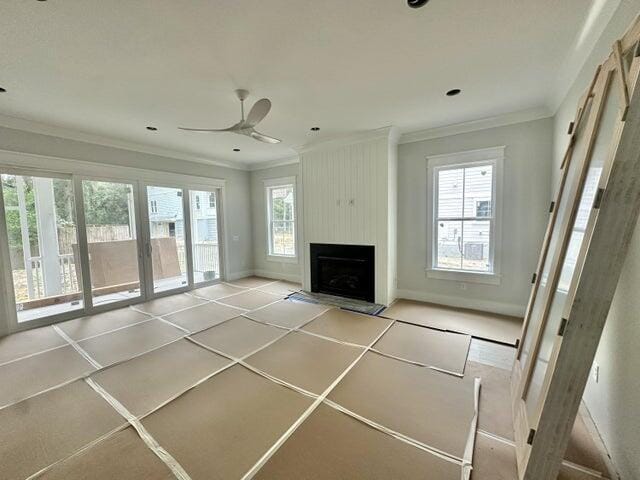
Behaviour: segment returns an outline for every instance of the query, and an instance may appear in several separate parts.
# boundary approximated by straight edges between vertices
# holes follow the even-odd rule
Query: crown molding
[[[101,163],[77,159],[0,149],[0,165],[11,168],[18,171],[23,170],[37,170],[41,172],[64,174],[72,174],[99,178],[105,176],[114,179],[130,180],[135,179],[150,182],[165,182],[174,183],[178,186],[204,186],[225,187],[226,179],[217,177],[197,176],[161,170],[152,170],[136,167]]]
[[[554,116],[547,107],[541,107],[532,109],[490,117],[428,129],[405,133],[402,134],[399,140],[400,144],[410,143],[434,139],[451,136],[459,134],[499,127],[551,117]]]
[[[300,154],[306,153],[314,150],[328,148],[338,148],[344,146],[382,138],[392,140],[399,135],[397,127],[391,126],[386,127],[352,134],[329,137],[313,142],[308,143],[298,147],[292,147]]]
[[[0,127],[13,129],[86,143],[115,148],[193,162],[197,163],[241,170],[248,170],[248,165],[236,162],[204,157],[155,146],[120,140],[113,138],[79,131],[67,128],[24,119],[12,116],[0,114]]]
[[[296,156],[287,157],[280,159],[276,159],[267,161],[259,162],[255,162],[248,165],[248,170],[252,171],[256,171],[268,169],[276,167],[290,165],[299,163],[300,160],[298,155],[294,155]]]

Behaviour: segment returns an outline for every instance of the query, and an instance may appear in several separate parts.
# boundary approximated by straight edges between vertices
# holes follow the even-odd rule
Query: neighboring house
[[[195,243],[217,243],[218,234],[217,229],[217,218],[216,199],[214,194],[207,192],[194,192],[192,200],[192,213],[193,233]]]
[[[184,221],[182,209],[182,192],[172,188],[149,186],[148,191],[148,201],[149,217],[152,236],[168,236],[180,238],[184,238]],[[194,192],[192,200],[192,218],[194,243],[217,243],[216,197],[208,192]]]

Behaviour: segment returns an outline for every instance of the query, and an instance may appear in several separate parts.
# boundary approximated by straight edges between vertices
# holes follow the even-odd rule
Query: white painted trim
[[[334,148],[357,144],[376,139],[394,139],[398,137],[397,127],[391,126],[387,126],[382,128],[352,134],[327,137],[320,140],[310,142],[306,144],[293,148],[300,153],[305,153],[319,149]]]
[[[266,237],[267,242],[266,249],[266,259],[272,261],[283,263],[298,263],[299,251],[299,239],[298,235],[299,225],[297,203],[298,199],[297,194],[297,176],[286,177],[267,179],[263,180],[265,200],[266,216]],[[293,207],[294,215],[293,224],[294,230],[293,234],[295,243],[294,248],[295,251],[294,255],[279,255],[271,253],[272,242],[271,221],[271,205],[270,190],[275,187],[284,186],[289,186],[290,184],[293,189]]]
[[[404,144],[446,137],[471,132],[521,123],[552,117],[553,113],[546,107],[537,108],[490,117],[483,118],[449,125],[410,132],[403,133],[400,137],[399,144]]]
[[[296,283],[301,283],[302,281],[301,275],[279,273],[266,270],[255,270],[254,273],[257,276],[268,278],[276,280],[282,280],[291,282]]]
[[[426,269],[428,277],[436,279],[499,285],[501,281],[501,272],[503,189],[505,146],[493,147],[431,156],[427,156],[427,190],[432,193],[427,196],[427,250]],[[491,225],[490,250],[489,257],[494,270],[489,273],[438,269],[434,267],[435,248],[435,240],[437,233],[434,227],[435,210],[438,191],[434,177],[436,170],[443,167],[468,166],[475,163],[482,164],[491,162],[496,172],[493,176],[493,194],[492,201],[493,217],[490,221]]]
[[[171,149],[126,141],[100,135],[92,134],[71,129],[52,125],[0,114],[0,126],[12,129],[50,136],[86,143],[160,156],[183,160],[192,162],[242,170],[248,170],[247,165],[231,161],[227,161],[214,158],[209,158],[177,151]]]
[[[270,254],[268,253],[265,258],[266,261],[274,262],[275,263],[298,264],[298,257],[296,256],[290,256]]]
[[[428,278],[443,280],[447,280],[468,283],[474,283],[496,285],[500,285],[501,281],[501,275],[493,273],[471,272],[451,270],[432,268],[431,269],[427,268],[426,270]]]
[[[290,176],[288,177],[274,178],[264,179],[263,182],[265,188],[267,187],[286,186],[292,184],[295,186],[296,182],[296,176]]]
[[[457,163],[477,162],[482,161],[492,160],[500,156],[504,156],[505,152],[506,146],[497,146],[486,148],[478,149],[435,155],[429,155],[427,158],[430,166],[436,167],[438,166],[453,165]]]
[[[42,173],[43,171],[86,176],[107,177],[113,180],[120,179],[129,181],[133,179],[148,182],[162,182],[178,186],[187,186],[191,188],[201,187],[206,188],[223,188],[227,180],[217,178],[187,175],[161,171],[148,170],[132,167],[123,166],[50,156],[4,150],[0,149],[0,165],[10,168],[19,169],[30,169]]]
[[[248,165],[248,171],[258,171],[277,167],[282,166],[297,164],[301,161],[298,155],[290,157],[287,157],[280,159],[252,163]]]
[[[437,294],[427,292],[402,289],[397,289],[397,298],[421,301],[431,303],[460,308],[464,308],[512,316],[523,317],[526,306],[486,300],[478,300],[467,297]]]
[[[230,281],[237,280],[243,278],[252,276],[255,274],[254,270],[244,270],[246,271],[232,272],[228,273],[225,278],[226,281]]]

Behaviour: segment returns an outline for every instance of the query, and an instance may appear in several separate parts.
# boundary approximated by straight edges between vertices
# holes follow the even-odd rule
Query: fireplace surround
[[[311,290],[313,292],[334,295],[371,302],[375,302],[375,247],[367,245],[328,244],[310,243],[310,254]]]

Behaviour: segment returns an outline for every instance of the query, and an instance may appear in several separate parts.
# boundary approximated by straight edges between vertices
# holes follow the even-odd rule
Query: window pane
[[[194,283],[200,283],[213,280],[220,278],[219,251],[217,211],[215,207],[215,193],[211,193],[202,191],[191,191],[191,216],[192,244]],[[209,199],[207,203],[200,203],[198,198]]]
[[[439,221],[437,227],[437,255],[436,264],[437,268],[454,269],[458,269],[462,268],[462,255],[461,251],[462,245],[462,221]]]
[[[1,178],[5,208],[6,222],[18,320],[22,322],[83,308],[82,288],[76,227],[74,198],[72,180],[3,174]]]
[[[490,250],[490,221],[478,221],[472,220],[463,222],[463,231],[462,254],[463,255],[462,268],[466,270],[484,272],[489,272],[493,269],[490,264],[489,254]]]
[[[294,220],[294,209],[293,186],[272,188],[270,191],[271,197],[271,217],[273,221]]]
[[[440,170],[438,174],[438,208],[437,217],[442,218],[461,217],[463,212],[463,197],[464,169],[450,169],[446,170]]]
[[[136,237],[136,230],[133,188],[131,184],[97,181],[83,181],[83,193],[93,301],[94,306],[140,296],[140,284],[138,264],[138,245]]]
[[[269,208],[270,222],[270,253],[276,255],[295,256],[296,252],[295,241],[295,206],[294,189],[293,185],[277,186],[269,188],[270,204]]]
[[[465,168],[464,173],[464,217],[492,217],[492,212],[491,206],[493,182],[493,169],[492,165],[484,165]]]
[[[274,221],[272,224],[272,253],[276,255],[282,255],[295,256],[295,243],[294,222],[290,221]]]
[[[563,259],[558,283],[554,292],[546,322],[544,326],[537,356],[531,359],[535,364],[525,400],[527,411],[531,419],[544,397],[544,380],[553,372],[549,368],[555,348],[557,336],[567,304],[573,299],[568,295],[572,281],[579,278],[583,265],[579,260],[579,254],[584,242],[589,242],[592,231],[587,230],[587,226],[605,164],[610,153],[611,143],[620,109],[620,97],[612,90],[607,94],[600,123],[599,132],[594,143],[586,177],[579,200],[577,214],[572,227],[567,250]],[[617,79],[612,79],[609,89],[613,88]],[[579,139],[576,149],[580,146]],[[529,333],[526,337],[532,337]]]
[[[158,292],[178,288],[188,284],[187,274],[184,227],[184,215],[182,193],[182,189],[154,186],[147,186],[148,203],[156,209],[149,208],[149,217],[152,253],[152,265],[154,284],[154,291]]]

